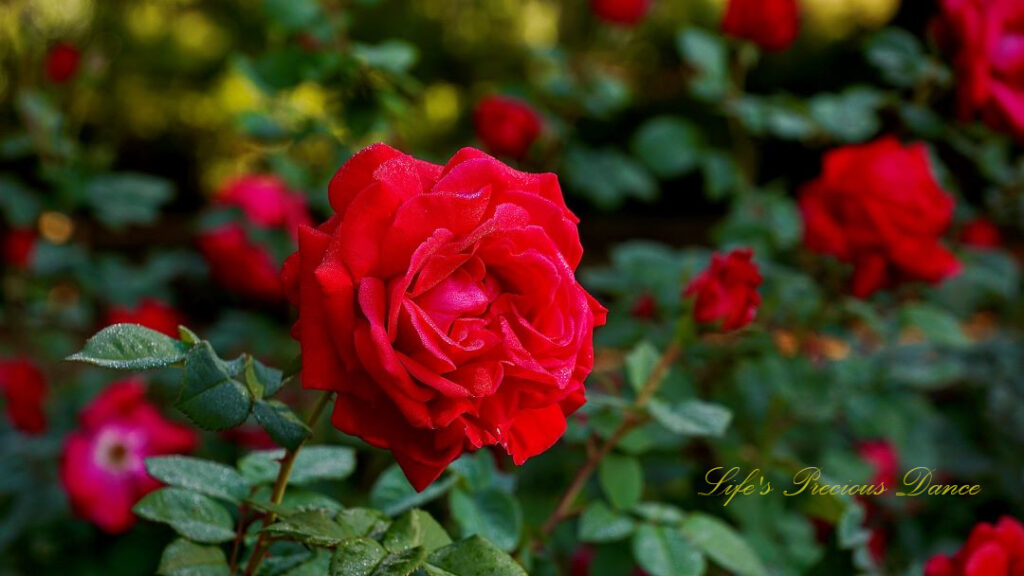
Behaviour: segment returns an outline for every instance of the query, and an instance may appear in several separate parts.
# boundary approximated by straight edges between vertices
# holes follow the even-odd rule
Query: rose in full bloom
[[[924,576],[1017,576],[1024,573],[1024,526],[1016,519],[1004,515],[995,525],[983,522],[976,525],[962,548],[952,556],[938,555],[930,559],[925,566]]]
[[[1017,0],[941,0],[942,13],[939,22],[940,39],[955,52],[959,108],[961,119],[966,121],[979,116],[993,128],[1024,137],[1024,43],[1020,40],[1024,32],[1024,4]]]
[[[32,362],[26,359],[0,360],[0,394],[4,398],[8,418],[13,427],[27,434],[39,434],[46,430],[46,417],[42,406],[48,393],[48,388],[43,372]]]
[[[725,255],[714,254],[709,267],[692,279],[685,289],[684,296],[694,298],[694,317],[698,323],[718,325],[725,331],[735,330],[750,324],[754,319],[761,300],[758,288],[763,281],[756,264],[752,263],[753,252],[749,249],[736,249]]]
[[[551,447],[566,430],[566,418],[585,402],[583,381],[593,367],[593,328],[605,322],[606,310],[577,283],[574,273],[582,254],[575,217],[565,205],[556,175],[522,173],[475,149],[462,149],[444,166],[423,162],[380,143],[363,150],[342,166],[330,183],[329,196],[335,215],[318,228],[300,227],[298,252],[289,258],[282,273],[288,295],[300,312],[294,333],[302,345],[304,386],[338,392],[331,422],[340,430],[393,453],[414,488],[423,490],[460,454],[490,445],[501,445],[517,465]]]
[[[45,72],[48,79],[52,82],[57,84],[61,84],[66,82],[74,76],[78,69],[81,57],[81,54],[78,48],[71,44],[62,42],[54,45],[49,50],[46,55],[45,64]]]
[[[196,448],[199,438],[194,431],[165,419],[152,404],[145,399],[145,385],[136,378],[111,384],[83,410],[80,416],[80,427],[68,435],[64,445],[60,469],[61,482],[75,513],[109,533],[122,533],[135,523],[131,508],[139,499],[161,485],[147,474],[143,460],[152,456],[188,453]]]
[[[110,325],[124,323],[137,324],[165,334],[172,337],[177,338],[179,334],[178,326],[185,324],[184,318],[177,310],[163,302],[152,298],[144,298],[133,308],[120,306],[112,307],[107,314],[105,325]]]
[[[215,280],[230,292],[259,301],[273,302],[283,299],[283,294],[278,273],[280,262],[287,253],[294,249],[294,239],[299,226],[311,223],[304,195],[287,187],[285,183],[275,176],[258,175],[239,178],[228,182],[218,193],[215,199],[217,223],[203,231],[198,238],[198,246],[206,259]]]
[[[5,263],[14,267],[21,269],[27,269],[30,265],[35,248],[36,238],[35,229],[29,228],[9,230],[3,240],[3,258]]]
[[[788,48],[796,39],[799,29],[799,10],[796,0],[729,0],[721,26],[723,33],[754,42],[765,51],[782,51]]]
[[[961,228],[960,235],[961,242],[967,245],[983,249],[994,248],[998,248],[1002,246],[1002,241],[1001,234],[998,227],[989,220],[982,218],[977,218],[967,223]]]
[[[632,26],[643,20],[650,10],[652,5],[652,0],[591,0],[591,7],[594,14],[603,20],[613,24],[625,26]]]
[[[868,144],[845,146],[825,153],[822,175],[804,187],[800,194],[799,202],[804,224],[804,243],[810,250],[834,256],[854,266],[852,293],[862,298],[901,280],[915,280],[936,283],[956,273],[960,267],[956,257],[939,241],[951,223],[954,200],[939,185],[933,173],[925,146],[921,144],[904,145],[894,138],[887,137]]]
[[[524,158],[530,147],[538,138],[542,130],[541,118],[533,108],[523,101],[509,97],[497,95],[491,95],[480,100],[474,112],[474,121],[477,135],[487,150],[494,154],[519,159]]]

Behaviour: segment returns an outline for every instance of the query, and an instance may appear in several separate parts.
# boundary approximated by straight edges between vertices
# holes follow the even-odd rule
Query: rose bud
[[[921,281],[936,283],[958,272],[960,266],[954,255],[939,242],[950,224],[953,211],[953,198],[941,188],[933,173],[925,146],[921,144],[904,145],[894,138],[886,137],[870,143],[840,147],[825,153],[821,177],[804,186],[798,198],[804,224],[804,244],[809,250],[833,256],[854,266],[851,292],[861,299],[900,281]]]
[[[938,555],[931,558],[925,565],[924,576],[1015,576],[1024,572],[1024,527],[1019,521],[1005,515],[995,525],[983,522],[976,525],[962,548],[952,556]]]
[[[58,43],[51,47],[46,55],[45,62],[45,74],[50,81],[57,84],[62,84],[67,82],[74,76],[78,69],[81,57],[81,54],[77,47],[68,43]]]
[[[633,26],[642,21],[649,12],[652,6],[652,0],[591,0],[591,7],[594,14],[599,18],[612,24],[623,26]]]
[[[184,317],[173,308],[161,301],[150,298],[144,298],[133,308],[118,306],[112,307],[106,317],[105,326],[122,323],[137,324],[165,334],[177,339],[179,335],[179,326],[185,324]]]
[[[720,325],[720,329],[724,331],[736,330],[750,324],[754,319],[762,299],[757,290],[763,280],[756,265],[752,261],[753,252],[749,249],[736,249],[725,255],[713,254],[710,266],[691,280],[684,293],[684,297],[694,297],[694,318],[698,323],[708,325]]]
[[[492,445],[503,447],[517,465],[551,447],[565,433],[567,417],[585,402],[583,382],[593,367],[593,330],[605,322],[606,310],[579,285],[574,275],[582,254],[575,217],[565,205],[556,175],[522,173],[475,149],[462,149],[444,166],[423,162],[380,143],[352,157],[330,181],[329,198],[335,215],[317,228],[300,227],[298,251],[287,260],[282,275],[288,297],[300,310],[294,333],[302,346],[303,386],[338,393],[331,421],[339,430],[392,453],[413,486],[422,491],[463,453]]]
[[[513,158],[518,160],[525,157],[530,147],[538,138],[542,130],[541,118],[528,104],[520,100],[504,96],[492,95],[480,100],[474,112],[474,121],[477,135],[487,149],[494,154]]]
[[[777,52],[787,49],[797,38],[799,27],[799,10],[796,0],[729,0],[721,26],[723,32],[728,35],[753,42],[764,50]]]
[[[144,465],[145,459],[152,456],[188,453],[197,448],[199,437],[194,431],[165,419],[154,406],[144,398],[145,386],[140,380],[132,379],[111,384],[81,412],[79,428],[68,435],[65,441],[60,468],[61,481],[74,512],[109,534],[126,532],[136,521],[131,509],[142,497],[160,486],[159,482],[149,476]]]
[[[1002,239],[999,229],[990,221],[983,218],[976,218],[963,226],[960,232],[960,238],[961,242],[967,245],[982,249],[993,248],[998,248],[1002,246]]]
[[[38,367],[29,360],[20,359],[0,361],[0,393],[6,403],[6,411],[11,425],[25,434],[40,434],[46,430],[46,418],[43,408],[43,404],[48,393],[48,387],[44,376]]]

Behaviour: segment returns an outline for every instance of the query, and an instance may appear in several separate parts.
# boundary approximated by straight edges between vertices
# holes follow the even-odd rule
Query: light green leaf
[[[356,538],[344,541],[338,546],[331,560],[330,571],[330,576],[370,576],[381,562],[387,555],[387,551],[377,542],[369,538]]]
[[[262,530],[275,538],[285,538],[318,547],[333,547],[352,535],[333,519],[330,512],[318,509],[294,513],[282,518]]]
[[[632,153],[639,159],[656,175],[663,179],[677,178],[684,175],[697,167],[700,157],[700,151],[703,146],[701,133],[693,124],[682,118],[664,116],[651,119],[641,126],[632,139]]]
[[[640,499],[642,495],[644,484],[643,470],[638,459],[634,457],[617,454],[610,454],[601,461],[598,472],[599,483],[611,503],[620,510],[627,510],[633,507]]]
[[[172,184],[166,180],[143,174],[131,173],[123,173],[101,176],[93,179],[87,186],[86,196],[95,216],[103,223],[112,228],[120,228],[130,225],[152,224],[158,218],[160,207],[172,199],[174,192]]]
[[[222,549],[216,546],[204,546],[179,538],[166,547],[163,551],[157,571],[158,576],[229,576],[230,572],[226,557]]]
[[[635,521],[627,515],[613,510],[602,502],[595,502],[586,508],[580,518],[578,529],[578,537],[582,542],[601,543],[617,541],[626,538],[632,534],[635,527]]]
[[[337,446],[309,446],[303,448],[297,455],[289,485],[302,485],[325,480],[341,480],[347,478],[355,470],[355,452],[352,448]],[[253,484],[273,483],[277,476],[281,459],[286,454],[283,449],[252,452],[241,459],[238,466],[243,476]]]
[[[140,371],[174,364],[184,359],[189,347],[185,344],[156,331],[134,324],[116,324],[105,328],[88,340],[82,351],[68,357],[67,360],[85,362],[100,366],[122,370]]]
[[[730,526],[717,518],[701,513],[690,513],[683,522],[682,529],[693,544],[719,565],[740,576],[759,576],[767,574],[767,570],[756,553],[741,536]]]
[[[698,576],[703,573],[705,566],[704,558],[698,549],[694,547],[678,528],[648,525],[641,525],[634,534],[632,541],[633,555],[639,565],[653,576]]]
[[[625,363],[625,368],[627,380],[634,391],[639,392],[646,383],[658,362],[660,358],[660,354],[656,348],[650,343],[646,341],[642,341],[626,356]]]
[[[148,457],[145,462],[146,468],[150,475],[166,484],[199,492],[217,498],[221,498],[236,503],[247,497],[250,487],[243,477],[234,469],[215,462],[183,456]]]
[[[429,565],[445,571],[454,576],[527,576],[526,571],[510,557],[493,544],[480,536],[473,536],[435,551],[428,558]]]
[[[658,399],[654,399],[648,406],[648,410],[655,420],[674,433],[695,436],[710,436],[719,437],[723,435],[731,422],[732,414],[728,409],[720,405],[696,400],[688,400],[674,405],[670,405]]]
[[[417,547],[422,547],[429,553],[452,542],[451,538],[440,524],[428,513],[422,510],[414,509],[395,520],[389,528],[382,541],[386,549],[393,553]]]
[[[477,493],[469,494],[457,488],[450,495],[451,514],[459,526],[462,536],[481,535],[503,550],[512,551],[518,544],[522,527],[522,514],[517,501],[507,494],[495,489],[488,489]]]
[[[455,475],[450,475],[432,484],[421,492],[417,492],[410,484],[399,466],[393,465],[381,474],[372,488],[370,495],[370,502],[373,507],[379,509],[389,516],[396,516],[412,508],[423,505],[440,497],[453,487],[457,479]]]
[[[145,519],[170,525],[179,535],[199,543],[216,543],[230,541],[235,537],[234,524],[230,513],[214,500],[202,494],[179,488],[169,487],[152,492],[141,499],[133,508],[135,514]]]
[[[925,304],[912,304],[903,308],[902,317],[905,323],[918,328],[930,342],[953,347],[965,347],[970,345],[970,341],[963,332],[959,322],[955,316],[937,307]]]

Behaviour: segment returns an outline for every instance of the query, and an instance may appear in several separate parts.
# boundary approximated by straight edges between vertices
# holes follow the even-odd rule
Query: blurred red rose
[[[4,238],[3,245],[3,252],[4,260],[7,264],[24,270],[30,266],[35,247],[36,239],[36,231],[32,228],[22,228],[9,231]]]
[[[796,39],[799,29],[799,10],[796,0],[729,0],[721,26],[724,33],[754,42],[766,51],[782,51],[788,48]]]
[[[965,244],[980,248],[999,248],[1002,244],[1002,240],[1000,232],[997,226],[990,221],[983,218],[977,218],[965,224],[960,231],[960,240]]]
[[[300,228],[299,251],[287,260],[282,274],[289,297],[300,309],[294,333],[302,344],[304,386],[339,393],[331,421],[339,430],[391,451],[414,487],[422,491],[461,453],[496,444],[506,449],[517,465],[551,447],[566,430],[566,417],[585,403],[583,381],[593,366],[593,327],[604,323],[606,311],[577,283],[574,273],[582,254],[575,216],[566,208],[556,175],[521,173],[475,149],[462,149],[443,167],[416,159],[379,143],[357,154],[336,173],[328,190],[335,215],[319,228]]]
[[[487,149],[494,154],[520,159],[525,157],[530,147],[538,138],[542,130],[541,118],[527,103],[511,97],[492,95],[480,100],[474,112],[474,121],[477,135]]]
[[[924,576],[1018,576],[1024,573],[1024,527],[1015,519],[1004,516],[994,525],[982,522],[976,525],[962,548],[953,556],[938,555],[930,559],[925,566]]]
[[[626,26],[633,26],[645,18],[652,6],[652,0],[591,0],[592,11],[598,17],[610,23]]]
[[[868,441],[860,443],[857,449],[860,457],[872,467],[874,471],[870,484],[885,483],[887,490],[899,485],[899,461],[895,447],[889,442],[885,440],[876,441]]]
[[[903,145],[895,138],[887,137],[868,144],[845,146],[825,153],[821,177],[804,186],[799,201],[804,223],[804,242],[808,249],[833,256],[854,265],[852,291],[855,296],[865,298],[880,289],[901,280],[918,280],[935,283],[958,272],[960,263],[940,241],[952,218],[953,198],[938,185],[930,165],[927,150],[922,144]]]
[[[264,429],[258,426],[248,424],[244,424],[224,431],[220,434],[225,440],[244,448],[251,450],[262,450],[278,448],[279,446]]]
[[[58,43],[51,47],[46,55],[45,62],[45,71],[47,78],[54,83],[61,84],[66,82],[74,76],[79,66],[81,55],[77,47],[68,43]]]
[[[112,307],[107,314],[105,325],[110,325],[124,323],[138,324],[151,329],[168,335],[174,338],[178,338],[179,334],[178,326],[186,324],[183,316],[173,308],[165,303],[151,298],[143,298],[134,308],[122,307]]]
[[[692,279],[686,288],[683,296],[695,298],[694,315],[696,321],[702,324],[720,324],[720,328],[725,331],[736,330],[749,324],[754,320],[761,298],[757,290],[763,280],[757,267],[752,261],[753,252],[749,249],[736,249],[725,255],[714,254],[709,267]]]
[[[645,293],[639,296],[630,310],[630,314],[635,318],[642,320],[649,320],[654,319],[657,315],[657,301],[652,295]]]
[[[250,298],[266,302],[275,302],[283,298],[279,275],[279,265],[268,246],[259,243],[247,228],[283,233],[294,239],[300,226],[312,224],[304,195],[287,187],[283,181],[272,175],[244,176],[228,182],[216,195],[215,205],[240,209],[244,221],[223,223],[201,233],[198,238],[198,247],[208,262],[213,278],[229,291]]]
[[[40,370],[33,362],[24,359],[0,361],[0,391],[6,403],[7,416],[13,427],[27,434],[40,434],[46,430],[46,417],[42,407],[48,392],[48,387],[44,376]]]
[[[1018,0],[941,0],[942,12],[939,22],[941,39],[955,51],[959,108],[961,119],[967,121],[979,115],[994,129],[1010,132],[1024,138],[1024,40],[1024,4]]]
[[[144,466],[144,459],[153,456],[186,453],[195,449],[200,439],[194,431],[165,419],[145,398],[145,385],[137,378],[111,384],[81,412],[79,428],[67,436],[63,450],[60,473],[62,484],[75,513],[109,533],[122,533],[135,524],[131,508],[140,498],[159,487],[160,483],[148,475]]]

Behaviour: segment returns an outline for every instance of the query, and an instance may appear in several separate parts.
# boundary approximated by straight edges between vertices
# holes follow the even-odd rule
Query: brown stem
[[[286,451],[271,495],[271,503],[277,505],[282,502],[293,467],[297,456],[304,444],[305,440],[293,450]],[[254,547],[253,552],[245,567],[244,576],[251,576],[255,574],[258,567],[266,553],[269,545],[265,533],[261,532]],[[333,394],[327,391],[318,400],[307,422],[310,428],[318,421]],[[277,518],[276,512],[269,511],[264,514],[262,521],[263,528],[271,525]]]
[[[646,418],[637,414],[652,400],[669,368],[679,356],[682,349],[678,340],[673,340],[662,356],[640,391],[621,425],[597,450],[592,452],[559,501],[555,509],[543,526],[541,532],[544,537],[548,537],[562,521],[571,515],[572,505],[605,456],[609,454],[628,433],[644,422]]]

